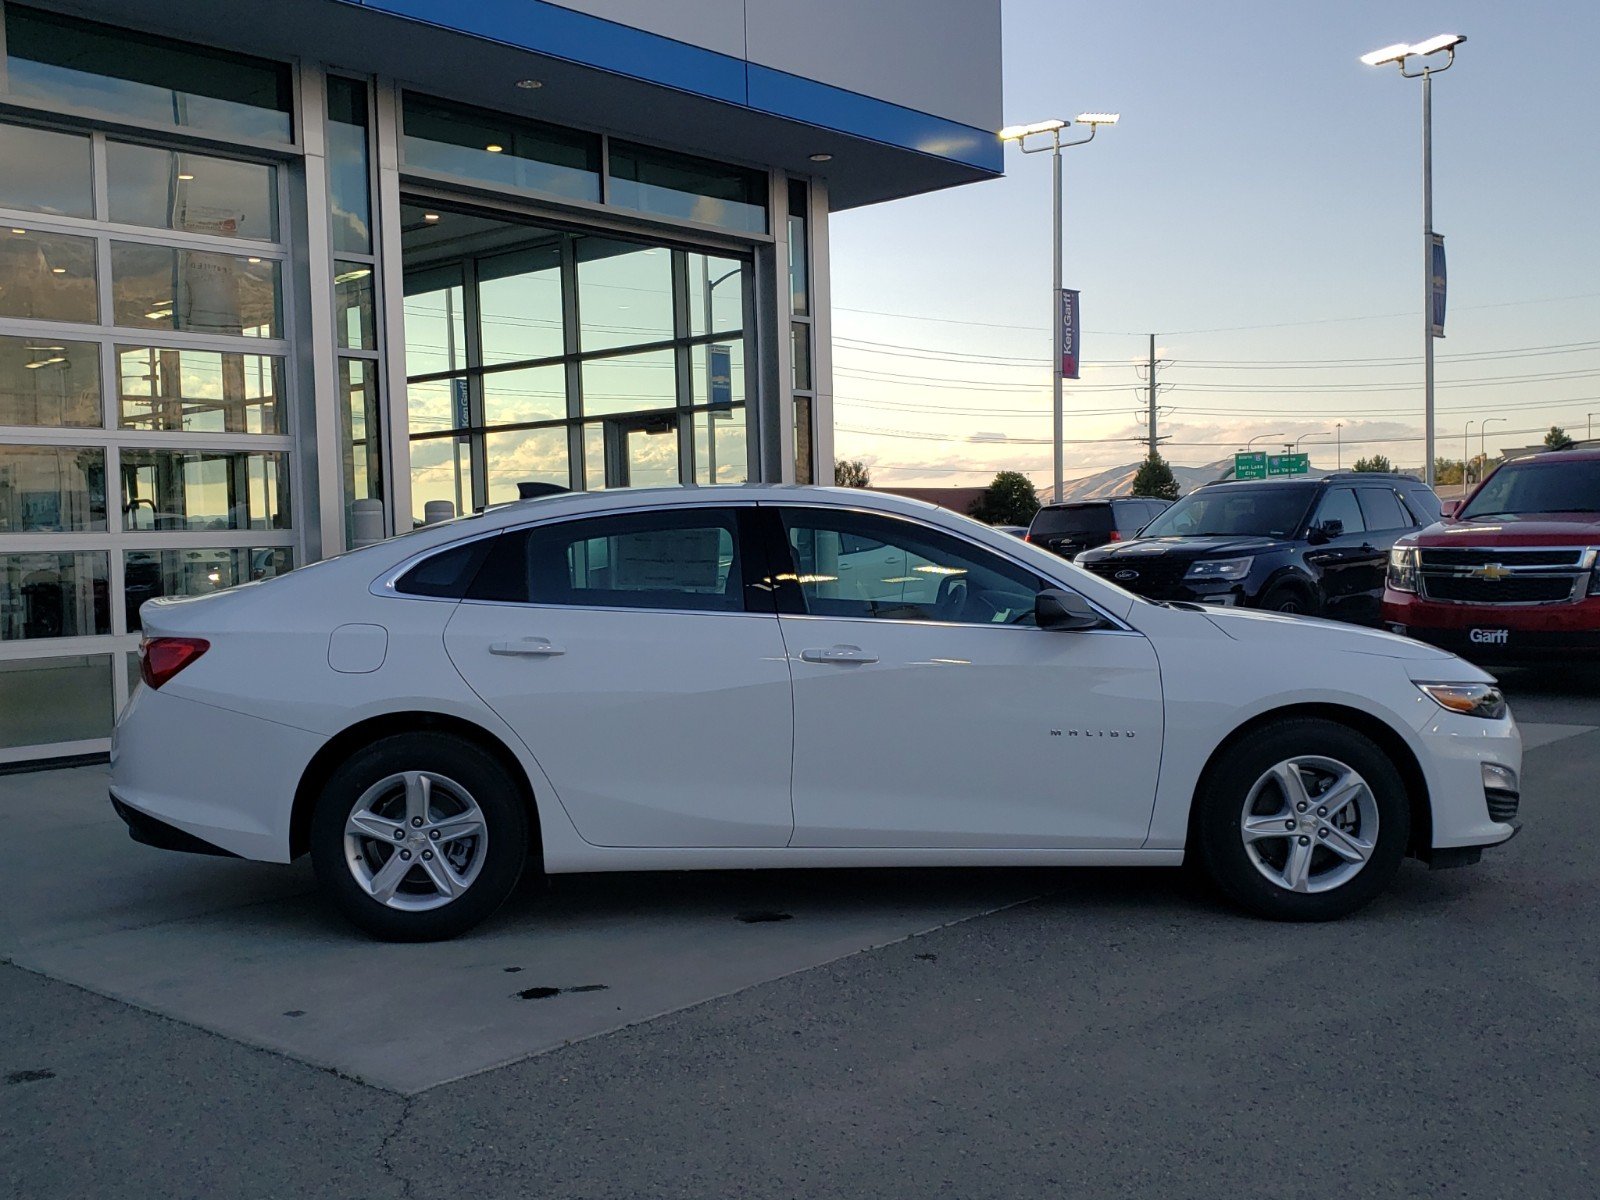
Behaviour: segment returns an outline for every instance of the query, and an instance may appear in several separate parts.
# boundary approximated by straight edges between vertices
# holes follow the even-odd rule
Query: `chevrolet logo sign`
[[[1493,581],[1500,581],[1510,577],[1513,571],[1499,563],[1489,563],[1468,572],[1469,577]]]

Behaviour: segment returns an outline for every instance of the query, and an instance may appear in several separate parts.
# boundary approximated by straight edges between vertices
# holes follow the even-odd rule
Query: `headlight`
[[[1387,576],[1387,586],[1393,590],[1411,593],[1417,592],[1418,550],[1414,547],[1394,547],[1390,552]]]
[[[1495,685],[1478,683],[1470,684],[1417,683],[1418,687],[1444,709],[1461,714],[1488,719],[1498,719],[1507,715],[1508,709],[1503,693]]]
[[[1202,560],[1194,562],[1186,573],[1185,580],[1237,581],[1247,576],[1253,564],[1253,555],[1233,558]]]

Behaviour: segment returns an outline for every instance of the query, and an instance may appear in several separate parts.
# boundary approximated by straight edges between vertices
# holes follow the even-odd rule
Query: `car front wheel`
[[[331,774],[313,813],[310,850],[319,885],[349,920],[372,936],[391,941],[430,941],[454,937],[486,919],[514,890],[526,863],[528,847],[527,815],[516,783],[496,760],[468,742],[432,731],[385,737],[357,752]]]
[[[1389,756],[1367,736],[1330,720],[1298,718],[1282,720],[1255,730],[1227,749],[1210,771],[1198,797],[1192,836],[1203,869],[1225,895],[1251,912],[1274,919],[1315,921],[1339,918],[1365,905],[1388,885],[1397,870],[1409,838],[1410,810],[1404,782]]]

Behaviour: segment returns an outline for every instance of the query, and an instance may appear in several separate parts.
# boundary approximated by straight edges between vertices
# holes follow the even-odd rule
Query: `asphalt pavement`
[[[13,898],[0,981],[0,1197],[564,1197],[849,1196],[1074,1197],[1591,1196],[1600,1154],[1600,892],[1592,818],[1600,760],[1600,688],[1584,670],[1503,673],[1527,739],[1523,834],[1473,868],[1435,873],[1408,861],[1390,893],[1353,918],[1325,926],[1280,926],[1235,915],[1178,871],[808,872],[778,881],[741,874],[566,882],[439,962],[373,954],[312,914],[293,873],[199,859],[152,910],[154,882],[124,876],[97,893],[102,871],[82,869],[40,900],[59,937],[28,929]],[[730,975],[726,993],[670,1004],[591,1037],[580,1019],[612,980],[529,975],[542,950],[537,914],[550,904],[571,919],[660,912],[694,927],[701,957]],[[580,1030],[570,1045],[528,1034],[528,1056],[484,1071],[439,978],[469,990],[495,972],[495,1036],[516,1036],[515,1023]],[[357,1078],[337,1063],[341,1028],[350,1044],[379,1045],[397,1062],[462,1055],[460,1078],[420,1088]],[[105,820],[85,814],[67,828],[0,800],[13,830],[7,875],[41,846],[69,862],[74,833],[96,863]],[[327,1056],[226,1028],[228,1006],[293,1023],[316,1015]],[[671,940],[656,949],[635,940],[634,995],[669,995],[686,951]],[[302,1012],[268,1010],[297,976],[289,947],[346,983]],[[203,1012],[175,1002],[216,982]],[[105,981],[142,981],[125,1003]],[[340,1022],[311,1007],[336,1001]]]

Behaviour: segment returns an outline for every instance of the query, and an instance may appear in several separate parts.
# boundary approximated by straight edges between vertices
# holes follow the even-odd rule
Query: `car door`
[[[749,506],[721,505],[613,514],[538,525],[501,534],[446,629],[447,652],[471,688],[521,737],[544,771],[582,838],[595,845],[638,847],[783,846],[791,837],[790,772],[792,741],[790,677],[769,587],[752,587],[744,566],[750,557]]]
[[[1333,487],[1325,491],[1312,518],[1312,531],[1329,528],[1329,522],[1339,522],[1340,532],[1320,544],[1309,547],[1305,553],[1305,561],[1317,570],[1323,597],[1323,615],[1338,620],[1360,622],[1376,620],[1376,607],[1366,605],[1366,597],[1375,568],[1381,574],[1382,553],[1369,539],[1355,489],[1351,487]]]
[[[763,506],[778,585],[779,621],[793,674],[795,737],[793,792],[796,847],[1138,847],[1147,836],[1159,761],[1164,717],[1158,663],[1147,638],[1120,626],[1082,633],[1048,632],[1032,626],[1034,597],[1047,582],[1032,571],[984,547],[912,520],[872,513],[798,505]],[[842,580],[831,564],[853,537],[896,547],[905,566],[874,581]]]
[[[1357,493],[1367,532],[1367,539],[1376,552],[1363,574],[1364,591],[1360,599],[1361,620],[1374,624],[1379,620],[1389,552],[1400,535],[1418,527],[1418,523],[1395,490],[1387,485],[1358,488]]]

